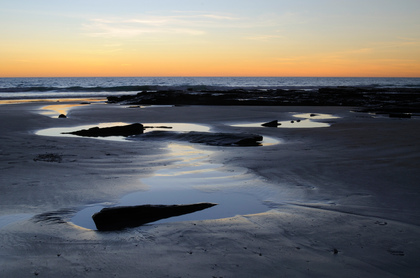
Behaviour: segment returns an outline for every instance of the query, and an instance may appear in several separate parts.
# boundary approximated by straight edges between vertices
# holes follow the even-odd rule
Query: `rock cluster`
[[[328,87],[310,90],[299,90],[269,89],[265,90],[257,89],[243,89],[197,90],[193,91],[189,90],[168,90],[146,91],[141,92],[135,95],[113,96],[108,97],[108,103],[118,103],[130,105],[239,105],[250,105],[267,106],[271,105],[282,106],[340,106],[363,107],[366,111],[382,113],[420,113],[420,90],[415,88],[388,88],[366,87],[344,87]]]

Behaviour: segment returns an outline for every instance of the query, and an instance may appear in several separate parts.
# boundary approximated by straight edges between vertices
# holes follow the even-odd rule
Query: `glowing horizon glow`
[[[245,1],[222,0],[209,1],[187,0],[176,1],[164,0],[145,1],[123,0],[85,0],[63,1],[39,0],[2,1],[0,8],[0,35],[2,39],[0,46],[0,77],[41,77],[148,76],[303,76],[348,77],[420,77],[420,1],[414,0],[356,0],[352,1],[336,0],[298,0],[294,1],[278,0]]]

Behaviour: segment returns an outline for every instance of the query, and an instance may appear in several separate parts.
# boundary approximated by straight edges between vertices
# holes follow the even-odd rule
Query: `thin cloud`
[[[84,32],[89,36],[98,37],[112,37],[133,38],[148,34],[155,34],[160,33],[193,35],[193,36],[206,34],[206,28],[213,27],[216,22],[228,20],[235,20],[232,17],[209,14],[197,14],[195,15],[181,15],[159,16],[141,16],[137,18],[121,19],[106,19],[98,18],[89,20],[89,23],[84,24],[83,27]]]

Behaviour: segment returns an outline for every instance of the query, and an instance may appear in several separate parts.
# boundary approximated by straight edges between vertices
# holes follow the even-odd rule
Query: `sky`
[[[307,76],[420,77],[420,0],[212,0],[205,1],[197,0],[40,0],[0,0],[0,77],[117,76]]]

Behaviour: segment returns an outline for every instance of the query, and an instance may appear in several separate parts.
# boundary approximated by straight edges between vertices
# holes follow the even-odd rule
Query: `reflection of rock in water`
[[[99,212],[94,214],[92,217],[98,230],[103,231],[121,230],[122,229],[132,227],[137,227],[147,223],[153,222],[162,219],[182,215],[209,208],[216,205],[212,203],[196,203],[198,204],[178,205],[151,205],[129,206],[106,208],[103,209]]]
[[[219,133],[197,132],[192,132],[180,133],[174,132],[156,131],[146,133],[140,136],[129,138],[132,139],[159,139],[166,140],[170,139],[183,141],[187,141],[191,143],[200,143],[215,146],[261,146],[261,142],[263,141],[263,136],[254,134],[240,133]]]
[[[135,123],[133,124],[121,126],[107,127],[103,128],[95,127],[88,129],[65,133],[63,134],[71,134],[80,136],[93,137],[97,137],[120,136],[127,136],[141,134],[143,133],[144,129],[143,125],[139,123]]]

